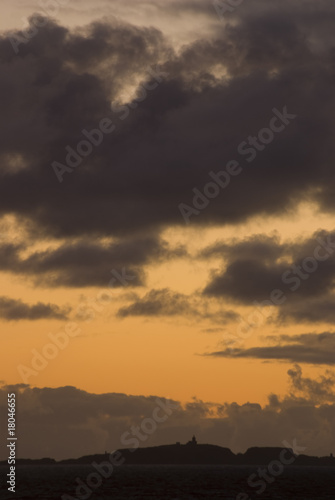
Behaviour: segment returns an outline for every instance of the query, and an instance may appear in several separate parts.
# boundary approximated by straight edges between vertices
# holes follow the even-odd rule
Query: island
[[[89,455],[78,458],[68,459],[57,461],[51,458],[35,459],[16,459],[16,465],[70,465],[77,464],[88,465],[94,462],[101,462],[111,455],[118,453],[122,458],[122,465],[223,465],[232,466],[265,465],[282,457],[283,463],[288,466],[335,466],[335,457],[331,454],[325,457],[310,456],[302,454],[296,455],[291,448],[273,447],[251,447],[244,453],[235,454],[228,448],[210,444],[198,444],[194,435],[192,440],[183,445],[179,442],[174,444],[132,449],[121,449],[99,454]],[[7,465],[7,461],[1,461],[0,465]]]

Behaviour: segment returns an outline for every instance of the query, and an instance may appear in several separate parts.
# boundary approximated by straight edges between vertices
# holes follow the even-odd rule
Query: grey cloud
[[[6,245],[0,246],[0,252],[3,256],[0,266],[1,270],[33,276],[38,284],[54,286],[82,287],[89,286],[107,286],[112,276],[110,271],[115,270],[121,275],[125,269],[126,274],[133,277],[128,283],[133,286],[142,286],[146,278],[143,268],[146,264],[188,256],[185,248],[181,246],[171,249],[166,242],[157,237],[139,237],[120,239],[112,243],[106,244],[99,242],[91,242],[87,239],[74,243],[64,243],[59,248],[35,252],[24,258],[19,253],[23,249],[22,245]],[[115,280],[113,286],[122,286],[121,282]]]
[[[182,315],[190,312],[189,303],[185,295],[178,293],[173,293],[166,289],[159,290],[152,290],[145,295],[143,299],[137,298],[139,299],[131,304],[131,305],[120,308],[117,314],[119,317],[138,316],[169,316]]]
[[[287,372],[290,378],[291,394],[286,398],[289,402],[293,397],[298,401],[308,402],[311,404],[321,404],[335,402],[335,372],[328,370],[316,380],[309,377],[303,377],[302,368],[297,364]],[[313,343],[315,336],[317,342],[324,341],[332,334],[326,333],[323,334],[317,335],[310,334],[311,343]],[[334,337],[331,341],[334,347]]]
[[[59,237],[69,236],[125,234],[142,229],[156,230],[183,223],[177,204],[192,202],[194,187],[202,188],[208,181],[208,171],[222,169],[228,160],[239,158],[243,171],[207,209],[193,219],[194,224],[209,225],[244,221],[253,215],[283,213],[301,199],[317,200],[323,208],[333,212],[334,206],[331,194],[334,184],[331,167],[335,156],[333,141],[334,120],[332,83],[333,39],[330,20],[334,18],[334,6],[329,0],[316,8],[313,0],[308,0],[309,7],[276,0],[270,9],[267,2],[257,2],[254,11],[243,4],[234,14],[235,22],[219,28],[216,22],[209,40],[200,40],[183,47],[177,55],[162,34],[155,28],[136,27],[114,20],[71,31],[50,21],[26,44],[21,44],[19,54],[14,54],[6,33],[0,39],[1,93],[7,97],[2,109],[3,132],[1,142],[3,171],[0,192],[0,212],[24,217],[46,233]],[[111,117],[117,128],[60,186],[51,167],[53,161],[64,161],[66,145],[75,147],[82,138],[81,131],[94,129],[103,117]],[[267,125],[274,107],[285,107],[299,117],[249,165],[237,152],[239,143]],[[147,69],[157,63],[168,76],[122,122],[120,113],[111,113],[110,104],[135,79],[150,81]],[[221,71],[228,75],[223,79],[217,75]]]
[[[323,295],[309,299],[307,297],[303,300],[296,302],[284,304],[280,309],[278,317],[278,323],[293,321],[297,323],[324,323],[335,324],[335,310],[334,306],[335,300],[334,296],[330,294]]]
[[[277,238],[260,235],[256,235],[242,241],[225,243],[219,242],[201,252],[199,257],[206,258],[221,255],[226,265],[225,269],[213,271],[211,278],[203,291],[204,295],[227,299],[246,304],[251,304],[255,301],[269,300],[271,293],[274,289],[279,289],[286,298],[280,309],[281,318],[288,316],[299,318],[299,311],[302,316],[305,308],[307,316],[313,313],[304,306],[303,301],[307,302],[318,299],[319,304],[325,303],[324,309],[327,313],[329,299],[334,288],[335,270],[334,250],[327,242],[334,242],[334,234],[319,230],[307,239],[300,242],[294,241],[281,243]],[[315,255],[322,257],[316,259]]]
[[[54,304],[47,304],[40,302],[33,305],[26,304],[23,301],[2,296],[0,299],[0,317],[5,320],[10,321],[14,321],[27,320],[31,321],[43,319],[49,319],[66,320],[69,312],[70,311],[68,307],[62,308]]]
[[[166,288],[157,290],[155,288],[151,290],[141,298],[139,297],[129,305],[119,308],[117,315],[122,318],[131,316],[158,317],[181,316],[187,318],[208,319],[214,323],[223,324],[236,321],[239,317],[237,313],[231,310],[211,310],[207,304],[195,294],[188,296],[185,294],[174,292]]]
[[[271,266],[264,264],[256,260],[247,259],[245,260],[238,260],[228,265],[226,269],[222,273],[218,272],[213,275],[210,282],[203,291],[204,295],[230,298],[238,302],[247,303],[257,300],[263,300],[267,298],[273,289],[281,285],[281,277],[287,268],[284,264]]]
[[[256,234],[247,239],[241,240],[234,239],[228,243],[222,241],[218,241],[214,244],[204,249],[199,253],[199,257],[207,259],[213,257],[219,257],[229,259],[227,260],[247,259],[251,257],[256,257],[263,262],[268,262],[273,263],[287,251],[287,246],[282,244],[278,236],[269,236],[262,234]]]
[[[326,332],[321,334],[306,334],[289,336],[285,335],[274,339],[280,342],[275,345],[246,348],[227,349],[206,354],[207,356],[231,358],[233,359],[246,358],[269,360],[282,360],[287,362],[302,363],[320,365],[335,365],[335,333]],[[269,339],[273,340],[271,336]]]

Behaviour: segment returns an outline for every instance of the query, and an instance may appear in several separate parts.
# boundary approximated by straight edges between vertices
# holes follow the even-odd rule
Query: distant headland
[[[194,435],[192,440],[183,445],[179,442],[174,444],[143,448],[131,449],[121,449],[113,451],[112,454],[117,454],[122,455],[124,465],[237,465],[265,465],[275,459],[280,458],[285,465],[304,466],[335,466],[335,457],[331,454],[325,457],[318,457],[295,453],[295,450],[291,448],[273,447],[254,447],[250,448],[244,453],[234,454],[229,448],[208,444],[198,444]],[[68,459],[57,461],[51,458],[35,459],[17,459],[16,465],[50,465],[91,464],[95,461],[103,461],[109,453],[105,452],[104,454],[98,454],[85,456],[75,459]],[[6,465],[7,461],[1,461],[0,465]]]

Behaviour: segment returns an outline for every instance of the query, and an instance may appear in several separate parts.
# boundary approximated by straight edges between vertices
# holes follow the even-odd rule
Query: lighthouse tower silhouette
[[[192,440],[187,443],[188,444],[186,445],[193,446],[197,445],[197,441],[195,435],[193,435]]]

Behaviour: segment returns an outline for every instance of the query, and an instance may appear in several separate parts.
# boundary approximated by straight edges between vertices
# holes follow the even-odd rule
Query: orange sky
[[[206,357],[202,354],[219,349],[227,332],[236,332],[237,324],[233,323],[220,327],[209,320],[200,320],[190,317],[150,318],[115,318],[115,312],[128,302],[125,289],[116,289],[111,292],[111,300],[103,305],[96,303],[95,319],[86,322],[76,318],[76,308],[83,304],[83,310],[87,310],[87,298],[95,299],[104,290],[99,288],[78,289],[48,288],[36,285],[26,279],[1,273],[2,288],[10,296],[32,304],[42,301],[72,306],[70,321],[76,321],[82,332],[70,340],[67,347],[50,360],[44,369],[29,373],[26,380],[22,379],[23,367],[31,368],[34,356],[31,351],[35,349],[40,353],[50,341],[48,333],[64,332],[65,321],[50,320],[10,322],[2,320],[2,327],[7,335],[3,338],[0,359],[3,380],[12,384],[27,382],[36,387],[71,385],[90,392],[101,393],[110,391],[138,395],[162,394],[185,402],[194,397],[207,401],[224,402],[266,401],[267,395],[272,392],[284,394],[287,388],[286,372],[289,365],[285,362],[250,360],[246,359],[236,360]],[[282,240],[309,237],[319,228],[332,229],[332,217],[314,213],[315,207],[301,206],[295,217],[284,218],[256,218],[247,224],[202,230],[197,228],[171,228],[163,235],[172,245],[178,243],[185,244],[191,253],[222,239],[228,242],[233,238],[242,240],[255,234],[271,234],[274,229]],[[152,288],[168,288],[188,295],[200,288],[208,281],[209,273],[219,262],[214,259],[209,262],[190,259],[176,259],[167,263],[148,266],[148,284],[137,292],[142,296]],[[306,332],[306,324],[279,327],[265,324],[259,328],[255,328],[242,344],[246,347],[265,345],[264,336],[278,334],[296,334]],[[248,315],[252,309],[232,304],[228,308],[239,312],[243,317]],[[316,331],[322,332],[327,328],[327,324],[318,324]],[[17,242],[25,234],[17,231],[14,238]],[[307,368],[307,373],[317,373],[317,368]],[[209,333],[204,331],[211,328],[220,330]],[[5,225],[9,231],[12,226]]]

